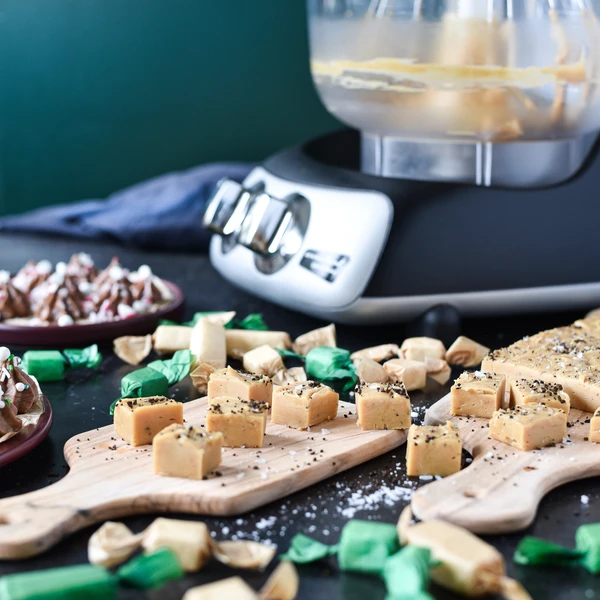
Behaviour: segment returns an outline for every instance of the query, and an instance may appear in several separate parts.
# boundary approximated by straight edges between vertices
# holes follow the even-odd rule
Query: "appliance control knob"
[[[251,195],[241,184],[229,179],[222,179],[217,184],[208,202],[206,210],[203,218],[203,225],[207,228],[220,235],[227,236],[237,232],[240,228],[245,217]]]
[[[285,235],[293,221],[293,214],[289,203],[271,196],[264,191],[249,198],[247,211],[239,233],[238,242],[253,251],[263,256],[271,256],[280,252],[284,241]]]

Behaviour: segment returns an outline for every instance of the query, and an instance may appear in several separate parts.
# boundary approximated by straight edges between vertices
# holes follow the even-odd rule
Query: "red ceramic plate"
[[[11,462],[20,458],[35,448],[46,438],[53,423],[53,413],[52,408],[46,396],[43,394],[44,412],[36,426],[31,425],[24,428],[16,435],[5,442],[0,443],[0,468]]]
[[[173,302],[157,312],[140,315],[126,319],[103,323],[83,324],[60,327],[55,325],[38,327],[20,326],[0,323],[0,344],[5,346],[16,345],[34,348],[41,347],[61,348],[72,346],[79,346],[110,341],[118,337],[126,335],[142,335],[153,332],[161,319],[168,319],[179,320],[183,317],[184,303],[184,296],[182,290],[173,283],[163,280],[174,296]]]

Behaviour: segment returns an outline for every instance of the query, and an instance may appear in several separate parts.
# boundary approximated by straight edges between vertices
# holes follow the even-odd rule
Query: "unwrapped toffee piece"
[[[238,397],[218,397],[209,399],[209,406],[206,418],[206,432],[221,432],[223,436],[223,445],[229,447],[237,447],[258,448],[262,447],[267,421],[269,405],[263,402],[242,399]]]
[[[157,518],[144,532],[142,546],[147,551],[153,551],[163,547],[171,549],[176,555],[181,566],[188,572],[194,572],[200,570],[208,560],[211,555],[211,540],[210,533],[206,525],[202,522],[161,518]]]
[[[334,323],[327,326],[313,330],[297,337],[292,346],[293,351],[301,355],[305,355],[314,348],[322,346],[336,347],[337,343],[336,338],[336,331]]]
[[[153,466],[155,474],[201,480],[209,473],[218,467],[221,462],[223,436],[219,433],[205,433],[198,427],[187,427],[177,424],[173,424],[159,431],[152,440],[153,450]]]
[[[135,446],[150,444],[156,434],[166,427],[174,423],[183,424],[183,404],[162,396],[154,396],[143,398],[125,398],[118,401],[115,406],[114,415],[115,432],[130,445]]]
[[[495,411],[489,423],[489,437],[524,451],[528,451],[560,443],[567,434],[567,415],[563,410],[557,409],[541,404],[529,404],[505,410]]]
[[[66,361],[63,355],[58,350],[29,350],[23,354],[23,365],[28,374],[34,376],[38,381],[43,382],[59,381],[64,379],[65,375]]]
[[[462,373],[451,388],[451,411],[453,415],[468,416],[484,418],[491,418],[496,410],[503,408],[506,388],[506,376],[480,371]]]
[[[184,576],[184,571],[175,552],[166,547],[162,547],[150,554],[144,554],[134,558],[117,570],[117,576],[121,584],[138,589],[151,589],[160,587],[169,581],[179,579]]]
[[[208,382],[208,396],[210,400],[217,397],[238,397],[245,400],[252,400],[271,404],[273,386],[270,378],[264,375],[260,375],[236,370],[231,367],[225,367],[210,374]]]
[[[510,406],[517,406],[531,404],[544,404],[553,408],[561,409],[569,415],[570,409],[570,398],[563,390],[561,384],[554,384],[545,382],[541,380],[515,379],[510,382]]]
[[[489,353],[490,349],[464,336],[459,336],[446,352],[446,359],[449,364],[467,367],[474,367],[480,364],[487,354]]]
[[[272,412],[271,419],[272,423],[283,425],[299,429],[305,429],[333,419],[337,416],[339,395],[329,387],[313,381],[309,381],[301,383],[275,387],[273,393]]]
[[[0,577],[0,599],[5,600],[117,600],[117,587],[116,578],[103,567],[88,565],[79,565],[39,571],[7,575]]]
[[[406,454],[407,476],[433,475],[446,476],[459,472],[461,465],[462,445],[457,427],[450,422],[445,425],[435,426],[422,426],[412,425],[409,429]]]
[[[403,384],[381,384],[360,382],[355,389],[355,401],[357,412],[357,426],[364,430],[387,430],[408,429],[411,424],[411,406],[408,394]]]

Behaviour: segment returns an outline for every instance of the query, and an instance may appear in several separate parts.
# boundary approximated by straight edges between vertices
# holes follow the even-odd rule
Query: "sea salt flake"
[[[331,431],[325,428],[324,427],[321,431],[322,436],[323,435],[326,435],[331,433]]]
[[[588,505],[590,500],[589,496],[584,494],[583,496],[582,494],[580,500],[582,505]]]

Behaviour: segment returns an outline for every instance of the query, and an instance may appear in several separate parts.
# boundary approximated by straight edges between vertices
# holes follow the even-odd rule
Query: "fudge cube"
[[[357,426],[364,430],[383,430],[408,429],[411,424],[411,407],[408,394],[403,384],[392,384],[370,383],[361,382],[355,389],[355,400],[357,411]]]
[[[174,400],[161,396],[142,398],[125,398],[118,401],[115,406],[114,413],[114,424],[116,433],[131,445],[138,446],[152,443],[154,436],[166,427],[176,423],[183,424],[183,404]]]
[[[212,545],[210,533],[207,526],[203,522],[162,518],[156,518],[144,533],[142,545],[146,552],[151,552],[162,547],[170,548],[176,555],[183,569],[189,572],[197,571],[202,568],[212,554]]]
[[[434,475],[447,476],[460,471],[461,465],[462,445],[458,428],[449,421],[446,425],[434,426],[420,426],[412,425],[409,429],[406,454],[408,476]]]
[[[121,397],[128,398],[160,396],[166,396],[168,393],[168,380],[163,374],[149,367],[145,367],[134,371],[122,378],[121,383]]]
[[[177,424],[173,424],[159,432],[153,439],[153,459],[154,473],[162,475],[194,479],[201,479],[221,464],[223,436],[220,432],[210,433],[204,433],[199,427],[187,427]]]
[[[564,392],[561,384],[545,382],[538,379],[524,379],[520,379],[512,380],[510,384],[510,406],[517,406],[531,404],[544,404],[553,408],[564,410],[567,415],[570,411],[570,398],[568,394]]]
[[[299,429],[304,429],[333,419],[337,416],[339,396],[334,390],[323,384],[312,381],[303,382],[274,388],[271,422]]]
[[[208,383],[208,396],[209,400],[220,397],[236,397],[249,400],[271,404],[273,387],[271,379],[268,376],[236,370],[231,367],[227,367],[224,369],[219,369],[210,375]]]
[[[513,446],[524,451],[532,450],[559,443],[566,436],[567,424],[567,415],[563,410],[549,407],[543,404],[528,404],[495,412],[489,424],[489,437]]]
[[[230,447],[241,447],[258,448],[262,447],[267,420],[269,406],[267,403],[233,397],[225,397],[210,398],[206,421],[206,432],[221,432],[223,436],[223,445]]]
[[[426,380],[427,373],[425,363],[418,361],[406,359],[391,359],[384,363],[383,367],[388,374],[390,381],[399,382],[403,383],[407,391],[425,388]]]
[[[503,407],[506,387],[506,376],[482,371],[463,372],[451,388],[451,411],[453,415],[457,415],[487,418],[491,418],[495,411]]]
[[[184,595],[182,600],[258,600],[259,596],[254,591],[243,579],[238,576],[228,578],[189,589]]]
[[[594,442],[600,442],[600,407],[594,413],[590,421],[590,426],[589,441]]]

